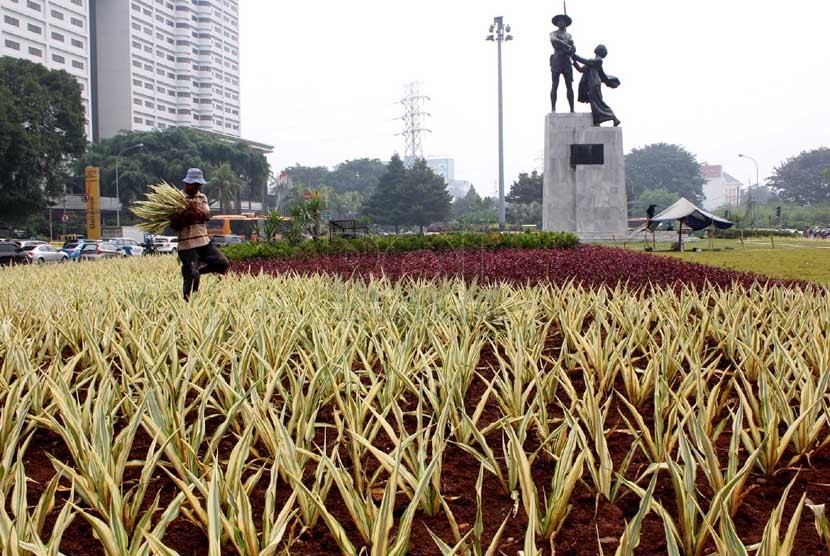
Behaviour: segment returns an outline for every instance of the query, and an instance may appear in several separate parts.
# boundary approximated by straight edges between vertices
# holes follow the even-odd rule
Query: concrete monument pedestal
[[[547,231],[563,231],[575,233],[584,241],[606,241],[624,238],[627,232],[627,205],[622,128],[594,127],[591,113],[551,113],[546,116],[544,185],[543,194],[543,229]]]

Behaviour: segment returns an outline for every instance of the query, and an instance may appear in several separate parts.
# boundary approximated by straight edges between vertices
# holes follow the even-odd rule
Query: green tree
[[[73,159],[82,155],[86,146],[84,113],[80,84],[65,71],[50,71],[42,65],[4,56],[0,61],[0,218],[24,223],[27,216],[45,208],[49,200],[61,194],[70,174],[70,165]]]
[[[220,204],[220,210],[222,214],[229,214],[231,202],[235,200],[237,194],[242,190],[242,183],[238,176],[234,174],[229,163],[223,163],[211,171],[205,193],[211,201],[218,201]]]
[[[632,150],[625,158],[626,183],[629,198],[637,199],[646,190],[663,189],[686,198],[695,203],[700,203],[703,193],[702,187],[705,182],[701,174],[700,165],[693,154],[680,145],[658,143]]]
[[[328,183],[333,187],[336,193],[357,192],[365,196],[370,196],[380,179],[386,171],[386,166],[382,161],[375,159],[362,158],[343,162],[336,167],[330,174]]]
[[[644,190],[629,206],[629,216],[633,218],[637,217],[641,217],[645,218],[648,207],[653,204],[656,205],[656,209],[657,213],[667,208],[677,201],[680,197],[677,193],[669,191],[664,188],[658,188]]]
[[[128,204],[144,196],[149,185],[163,180],[175,185],[184,177],[188,168],[199,167],[206,171],[206,178],[211,179],[211,169],[227,163],[234,176],[242,176],[243,187],[236,194],[237,199],[244,190],[264,202],[270,170],[264,154],[243,142],[192,128],[177,127],[160,131],[142,132],[125,132],[90,147],[83,163],[101,167],[101,194],[114,196],[116,159],[119,161],[119,192],[122,202]],[[127,148],[143,142],[144,147],[119,156]]]
[[[447,190],[447,185],[443,178],[432,171],[424,159],[418,159],[407,173],[405,181],[405,187],[401,190],[402,196],[400,201],[403,209],[402,224],[418,226],[422,234],[424,227],[437,222],[445,222],[450,218],[452,197]]]
[[[454,201],[452,209],[453,217],[460,223],[466,226],[487,224],[497,222],[498,218],[496,207],[495,199],[488,197],[483,199],[471,185],[465,196]]]
[[[330,172],[328,168],[324,166],[310,167],[295,164],[295,166],[285,168],[285,172],[294,186],[301,186],[306,190],[311,190],[319,188],[330,183]]]
[[[407,210],[403,193],[407,179],[407,171],[399,155],[394,154],[384,173],[381,177],[371,196],[364,207],[363,212],[374,224],[379,225],[395,226],[396,230],[404,223],[404,216]]]
[[[531,202],[529,203],[511,203],[507,204],[505,217],[507,222],[514,225],[536,225],[541,229],[543,217],[543,210],[541,202]]]
[[[535,202],[542,203],[543,197],[543,176],[534,170],[531,174],[524,173],[520,173],[517,180],[511,185],[509,194],[506,197],[506,202],[511,203],[526,204]]]
[[[774,169],[773,175],[768,179],[768,185],[779,191],[779,196],[783,201],[797,204],[808,205],[830,202],[830,148],[820,148],[803,152],[797,156],[792,157]]]

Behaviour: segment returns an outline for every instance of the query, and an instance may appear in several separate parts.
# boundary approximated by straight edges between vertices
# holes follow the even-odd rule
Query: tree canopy
[[[453,218],[463,225],[477,225],[493,223],[498,221],[498,217],[495,199],[489,197],[483,198],[479,195],[474,186],[470,186],[465,196],[454,201],[452,208]]]
[[[353,191],[366,196],[370,195],[382,176],[386,171],[386,165],[378,159],[361,158],[361,159],[348,160],[339,164],[332,170],[324,166],[318,166],[310,167],[297,164],[284,170],[293,185],[301,185],[310,190],[319,190],[326,186],[331,187],[336,194]]]
[[[447,185],[444,178],[434,173],[429,167],[424,159],[417,159],[412,168],[408,170],[404,188],[400,200],[403,217],[401,223],[405,225],[419,226],[422,232],[424,227],[436,222],[445,222],[450,218],[452,197],[447,190]]]
[[[504,200],[509,203],[527,204],[534,203],[542,203],[543,199],[543,176],[534,170],[531,174],[525,173],[520,173],[517,180],[511,185],[509,193]]]
[[[805,205],[810,205],[830,202],[830,148],[819,148],[809,151],[805,151],[794,157],[790,158],[775,169],[773,175],[768,179],[768,184],[778,191],[781,200],[788,202]]]
[[[115,195],[116,160],[119,167],[119,191],[122,202],[129,203],[140,198],[145,194],[148,185],[164,180],[172,184],[179,183],[189,167],[200,167],[206,172],[206,179],[210,180],[212,171],[226,163],[234,176],[241,176],[241,183],[251,198],[260,199],[265,194],[269,175],[269,166],[265,155],[243,142],[190,128],[176,127],[160,131],[142,132],[125,132],[90,147],[84,163],[101,167],[101,187],[103,195]],[[126,152],[124,150],[142,143],[143,148],[133,148]]]
[[[662,143],[658,143],[632,150],[625,158],[626,185],[629,197],[636,200],[646,190],[663,189],[686,198],[695,203],[700,203],[703,195],[703,185],[705,181],[701,173],[700,165],[695,156],[680,145]]]
[[[410,170],[405,168],[399,156],[395,153],[364,208],[364,212],[375,224],[397,226],[406,225],[424,227],[436,222],[442,222],[449,219],[451,211],[451,197],[447,190],[446,182],[428,167],[425,160],[419,158]]]
[[[85,148],[85,119],[80,86],[72,76],[63,71],[52,71],[39,64],[3,56],[0,60],[0,218],[24,222],[27,216],[46,207],[49,200],[61,194],[68,178],[73,158],[81,156]]]

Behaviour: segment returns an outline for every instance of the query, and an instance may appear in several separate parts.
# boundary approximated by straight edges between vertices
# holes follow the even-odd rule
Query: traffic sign
[[[328,221],[330,218],[330,211],[326,210],[325,210],[321,212],[321,217],[323,220]]]
[[[311,199],[312,195],[311,192],[306,190],[303,194],[303,199],[307,201]]]

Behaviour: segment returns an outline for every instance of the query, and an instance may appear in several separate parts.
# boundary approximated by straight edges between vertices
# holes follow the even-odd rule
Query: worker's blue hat
[[[207,183],[204,178],[202,170],[197,168],[188,169],[186,177],[182,181],[186,184],[197,184],[204,185]]]

